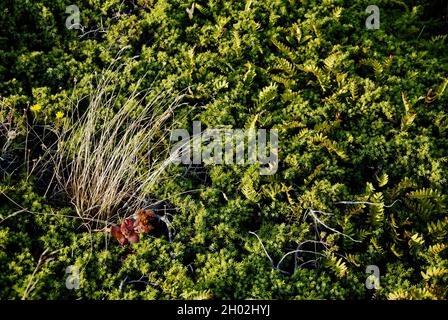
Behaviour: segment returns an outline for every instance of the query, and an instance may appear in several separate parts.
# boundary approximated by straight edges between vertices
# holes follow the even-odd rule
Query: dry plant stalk
[[[141,79],[130,93],[123,92],[117,75],[121,72],[113,65],[104,72],[97,86],[91,90],[87,111],[77,120],[67,120],[62,129],[58,134],[57,152],[49,153],[54,171],[54,181],[68,195],[78,214],[88,225],[95,221],[113,221],[130,215],[142,208],[147,192],[156,185],[167,167],[172,161],[167,144],[162,143],[170,132],[167,120],[172,117],[174,110],[179,107],[183,96],[174,94],[170,91],[162,91],[150,97],[151,89],[139,91]],[[118,94],[125,95],[124,103]],[[79,99],[74,107],[76,111],[79,105]],[[118,109],[114,115],[113,109]]]

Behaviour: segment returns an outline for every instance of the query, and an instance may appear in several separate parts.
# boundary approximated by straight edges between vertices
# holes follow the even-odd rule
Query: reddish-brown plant
[[[121,245],[125,245],[129,243],[137,243],[140,239],[139,234],[147,233],[154,228],[150,223],[156,216],[154,212],[150,209],[140,209],[136,215],[136,219],[130,217],[123,220],[120,226],[116,225],[113,225],[110,230],[111,234]]]

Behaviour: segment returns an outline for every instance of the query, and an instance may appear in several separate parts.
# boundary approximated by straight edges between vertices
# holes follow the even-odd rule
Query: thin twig
[[[266,255],[270,261],[273,268],[275,268],[274,262],[272,258],[270,256],[265,247],[263,243],[259,237],[255,232],[249,231],[249,234],[255,235],[256,236],[264,251]]]
[[[49,250],[48,249],[48,248],[44,250],[40,256],[37,264],[27,283],[27,285],[21,298],[21,300],[23,300],[27,299],[29,295],[35,288],[35,287],[39,280],[38,279],[34,281],[33,281],[36,274],[40,267],[45,263],[51,260],[52,258],[44,260],[45,255],[46,255]],[[49,256],[50,256],[62,250],[61,248],[50,253],[49,252]]]
[[[309,215],[310,213],[314,220],[314,221],[319,223],[321,225],[328,229],[349,239],[355,242],[361,243],[363,241],[357,240],[355,239],[331,227],[330,227],[320,220],[315,214],[315,212],[318,212],[310,208],[308,208]]]
[[[294,250],[287,253],[282,257],[278,263],[276,268],[280,270],[279,266],[280,266],[281,262],[282,263],[285,258],[291,254],[298,253],[311,253],[323,256],[324,258],[325,256],[325,255],[318,252],[308,250],[304,250],[298,249],[296,250]]]
[[[393,206],[396,202],[402,202],[398,199],[393,202],[393,203],[389,205],[385,205],[384,203],[377,203],[365,201],[341,201],[334,203],[337,204],[349,204],[347,205],[362,204],[372,205],[381,206],[387,208],[389,208]]]

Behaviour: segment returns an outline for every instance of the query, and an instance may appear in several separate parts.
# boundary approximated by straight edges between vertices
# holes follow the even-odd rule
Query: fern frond
[[[295,36],[298,43],[299,44],[301,43],[302,37],[302,32],[299,25],[296,23],[294,23],[291,27],[291,31]]]
[[[439,99],[442,96],[448,85],[448,78],[444,80],[444,81],[439,87],[436,92],[436,95]]]
[[[413,202],[409,201],[406,198],[405,202],[406,206],[416,213],[420,216],[427,217],[429,216],[436,211],[436,204],[429,199],[422,199],[417,202]]]
[[[399,289],[388,294],[388,299],[391,300],[417,300],[430,299],[434,299],[436,298],[428,289],[424,288],[417,288],[413,287],[409,290],[410,289]]]
[[[346,276],[348,272],[348,268],[346,264],[342,259],[342,257],[338,258],[332,253],[327,253],[327,259],[325,263],[325,264],[328,268],[334,272],[337,277],[342,278]]]
[[[351,95],[353,100],[356,100],[358,97],[358,87],[356,81],[352,80],[351,80],[349,86],[350,93]]]
[[[394,242],[390,248],[391,252],[396,256],[399,258],[402,256],[402,253],[398,252],[396,246]]]
[[[295,81],[287,78],[276,75],[272,75],[271,78],[277,83],[283,84],[286,87],[284,88],[289,88],[295,85]]]
[[[434,267],[429,267],[425,272],[421,271],[421,274],[424,280],[427,281],[431,279],[431,278],[440,277],[444,276],[444,275],[448,274],[448,268],[438,267],[432,266]]]
[[[337,143],[331,140],[326,136],[323,136],[322,133],[319,133],[312,137],[311,142],[315,142],[319,143],[324,147],[331,153],[334,153],[344,160],[348,159],[348,157],[346,153],[338,147]]]
[[[402,117],[401,124],[401,128],[402,130],[405,129],[411,125],[415,119],[417,114],[413,112],[409,112],[411,113],[407,113]]]
[[[381,63],[378,61],[374,60],[371,65],[373,68],[376,78],[381,78],[384,70],[382,63]]]
[[[410,247],[416,246],[416,245],[420,246],[424,245],[425,242],[423,238],[419,233],[416,233],[412,235],[408,243]]]
[[[213,293],[208,289],[207,290],[195,291],[197,290],[190,292],[188,291],[181,294],[183,299],[192,300],[208,300],[212,298],[213,297]]]
[[[435,94],[432,93],[432,89],[429,90],[425,98],[425,103],[429,104],[440,98],[442,96],[448,85],[448,79],[447,77],[441,85],[440,85]]]
[[[248,70],[246,72],[243,77],[243,81],[249,83],[251,83],[255,77],[256,75],[255,67],[249,62],[245,64],[245,68],[246,66]]]
[[[291,89],[286,89],[284,93],[283,93],[281,97],[283,102],[293,101],[295,99],[299,96],[299,92],[292,91]]]
[[[341,53],[337,52],[330,55],[326,58],[324,60],[324,64],[328,72],[329,71],[333,71],[335,67],[336,63],[340,58],[340,54]]]
[[[282,189],[280,184],[276,183],[270,183],[272,184],[267,184],[262,186],[262,195],[266,196],[272,200],[272,201],[276,201],[276,197],[281,193]]]
[[[274,37],[271,40],[274,45],[281,51],[291,57],[295,56],[294,55],[292,49],[290,48],[286,45],[278,40]]]
[[[436,117],[435,124],[443,135],[448,129],[448,115],[446,114],[440,114]]]
[[[260,113],[256,113],[249,116],[244,126],[244,129],[249,130],[254,129],[258,120],[260,116]]]
[[[208,8],[204,8],[203,6],[198,3],[194,3],[194,8],[198,10],[199,10],[200,13],[206,16],[207,16],[210,12]]]
[[[224,79],[216,79],[218,80],[214,81],[213,86],[214,90],[217,92],[223,89],[228,88],[229,83]]]
[[[388,294],[388,299],[391,300],[405,300],[409,299],[410,294],[406,291],[403,289],[398,289]]]
[[[448,244],[443,243],[440,243],[432,245],[428,248],[428,252],[433,255],[437,255],[443,251],[448,248]]]
[[[347,254],[346,257],[347,261],[351,263],[357,267],[360,267],[361,265],[359,261],[359,257],[356,255],[351,254]]]
[[[346,80],[348,76],[348,73],[344,73],[338,72],[336,74],[336,80],[338,84],[338,88],[342,89],[341,90],[340,92],[347,92],[347,90],[345,86]]]
[[[381,79],[383,75],[384,68],[382,63],[374,59],[370,58],[368,59],[363,59],[359,62],[364,65],[369,66],[373,69],[375,77],[378,79]]]
[[[233,38],[233,42],[232,47],[235,52],[239,55],[241,51],[241,36],[240,36],[238,31],[232,31]]]
[[[390,192],[390,198],[394,199],[398,197],[404,191],[409,188],[415,187],[416,185],[414,181],[408,177],[404,177]]]
[[[284,132],[285,131],[292,129],[303,128],[306,126],[305,124],[299,121],[286,121],[280,125],[276,126],[277,129]]]
[[[300,141],[301,140],[311,131],[307,128],[304,128],[299,131],[299,132],[295,137],[294,135],[294,140]]]
[[[373,203],[377,203],[379,205],[373,205],[369,207],[369,212],[370,218],[373,224],[376,225],[382,224],[382,223],[384,219],[384,203],[383,196],[382,192],[375,192],[372,197],[372,201]]]
[[[407,93],[401,92],[402,100],[405,108],[405,112],[406,114],[410,112],[412,108],[412,106],[406,94]]]
[[[439,42],[444,42],[446,40],[447,36],[448,35],[436,35],[438,36],[434,36],[429,40],[433,43],[437,42],[441,41]]]
[[[277,58],[277,62],[274,66],[274,69],[277,69],[285,72],[291,75],[294,74],[295,70],[295,68],[293,64],[291,62],[284,58]]]
[[[382,255],[386,252],[384,250],[373,237],[372,239],[371,237],[370,242],[373,246],[377,253]]]
[[[386,70],[390,68],[392,66],[393,60],[393,56],[391,55],[386,58],[385,59],[383,64],[383,68]]]
[[[401,241],[399,237],[398,229],[398,225],[396,221],[394,216],[392,215],[391,214],[389,221],[389,225],[391,228],[393,241],[396,243],[400,241]]]
[[[325,164],[319,164],[313,171],[304,181],[305,186],[307,186],[321,171],[325,166]]]
[[[320,71],[318,67],[314,64],[310,63],[306,63],[308,64],[304,64],[301,69],[306,72],[314,74],[316,77],[320,72]]]
[[[338,21],[341,16],[343,9],[342,7],[338,7],[334,8],[332,12],[332,16],[336,19],[337,19]]]
[[[347,212],[346,214],[348,217],[355,216],[356,216],[363,212],[363,211],[366,206],[367,205],[360,203],[362,204],[357,204],[352,206]]]
[[[434,221],[432,221],[428,222],[427,227],[428,232],[431,234],[435,234],[439,233],[445,235],[448,231],[448,218],[445,218],[445,219]]]
[[[356,238],[357,239],[361,240],[359,241],[364,241],[370,234],[371,236],[371,232],[367,230],[363,229],[359,229],[355,232]]]
[[[265,87],[259,92],[258,101],[257,101],[260,106],[262,106],[273,100],[277,95],[277,88],[278,88],[277,84],[273,83],[271,83],[271,84]]]
[[[319,67],[318,67],[313,63],[307,63],[302,66],[298,68],[303,71],[308,73],[312,73],[317,79],[319,83],[319,84],[324,92],[326,91],[326,80],[325,75]]]
[[[378,177],[378,175],[376,178],[378,182],[378,186],[381,187],[385,186],[388,182],[389,181],[389,177],[388,177],[387,173],[383,173],[382,175]]]
[[[428,188],[423,188],[415,191],[413,191],[408,194],[409,198],[414,199],[421,199],[436,198],[441,199],[444,197],[441,193],[440,191],[434,189]]]
[[[254,182],[252,178],[253,174],[249,174],[253,171],[248,171],[244,176],[241,182],[241,191],[244,196],[250,201],[254,203],[260,202],[259,201],[261,196],[259,192],[255,189]]]

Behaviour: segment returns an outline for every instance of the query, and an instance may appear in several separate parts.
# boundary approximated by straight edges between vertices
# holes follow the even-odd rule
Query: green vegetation
[[[176,0],[97,1],[21,0],[0,2],[0,147],[0,299],[448,299],[448,194],[447,190],[448,140],[448,81],[447,24],[442,1],[251,0],[242,1],[204,0],[188,2]],[[147,173],[154,160],[143,158],[149,147],[156,156],[166,153],[170,128],[191,128],[193,119],[210,128],[274,128],[279,130],[279,169],[274,176],[260,176],[257,165],[204,165],[193,167],[172,164],[154,178]],[[85,219],[100,217],[116,224],[137,207],[121,205],[128,193],[146,196],[161,220],[137,242],[122,246],[104,230],[101,224]],[[113,150],[105,143],[102,150],[114,158],[112,168],[91,145],[79,146],[95,133],[95,126],[86,128],[81,115],[90,113],[95,105],[99,133],[113,136],[114,115],[126,115],[120,127],[135,135],[139,130],[129,127],[135,117],[143,127],[139,134],[155,138],[124,159],[118,155],[129,150],[124,142],[117,134]],[[180,97],[182,103],[155,129],[142,122],[145,106],[165,92],[156,114],[163,114],[165,105]],[[380,30],[365,29],[366,7],[375,3],[382,13]],[[79,6],[81,29],[66,29],[66,6],[73,4]],[[366,290],[366,266],[377,265],[380,271],[380,289]],[[66,287],[69,265],[79,268],[79,288],[70,290]],[[111,169],[129,164],[132,176]],[[139,89],[146,90],[141,102],[132,94]],[[103,100],[94,101],[98,91],[104,90]],[[72,178],[81,178],[85,189],[77,189],[78,182]],[[114,79],[112,85],[104,84],[104,76]],[[78,167],[67,164],[75,157]],[[123,67],[109,68],[118,61]],[[109,200],[97,196],[104,191]],[[136,183],[152,182],[140,188]],[[95,201],[102,209],[95,213]],[[119,191],[111,189],[116,181]]]

